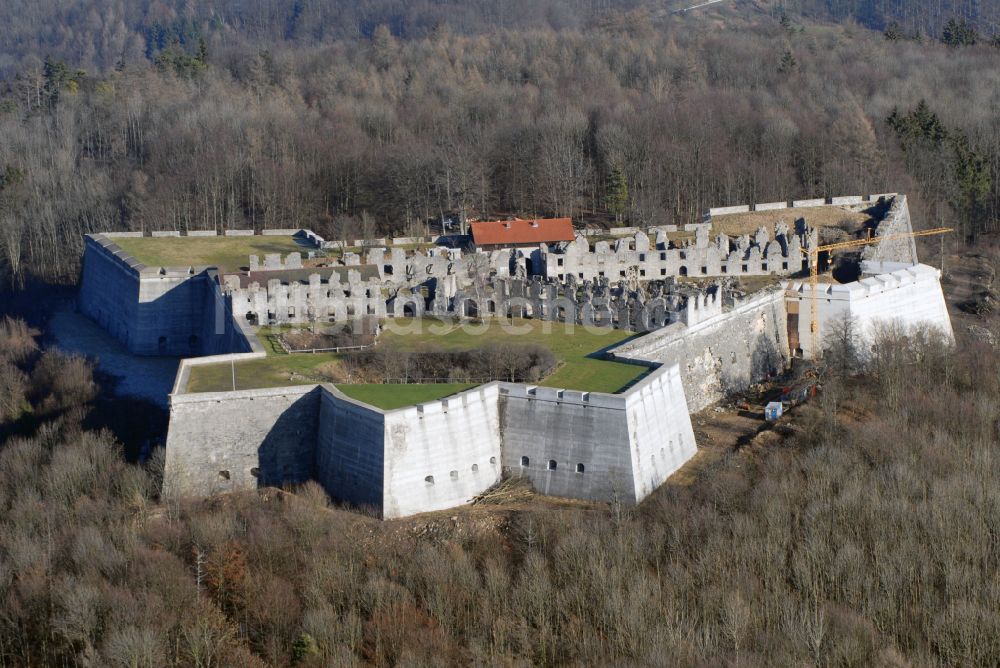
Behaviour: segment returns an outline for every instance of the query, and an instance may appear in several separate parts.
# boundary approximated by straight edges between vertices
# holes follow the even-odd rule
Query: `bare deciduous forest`
[[[80,428],[96,390],[85,362],[39,353],[29,330],[14,320],[3,324],[0,423],[9,435],[0,452],[0,661],[8,665],[425,665],[458,664],[855,665],[990,665],[1000,650],[997,532],[997,397],[1000,392],[1000,356],[986,343],[964,343],[960,353],[945,348],[933,338],[904,340],[886,332],[865,375],[839,377],[769,440],[722,453],[689,484],[667,484],[638,508],[540,505],[480,506],[388,523],[333,508],[314,482],[289,494],[268,489],[189,505],[163,505],[156,500],[162,452],[142,466],[127,464],[111,434]]]
[[[1000,374],[993,281],[1000,258],[995,235],[1000,218],[1000,51],[993,40],[999,13],[979,2],[813,0],[783,10],[775,3],[736,2],[698,17],[670,15],[638,0],[240,2],[13,1],[0,6],[6,32],[0,55],[0,479],[0,665],[123,666],[546,664],[613,665],[993,665],[1000,651],[998,398]],[[957,227],[945,280],[960,346],[884,331],[864,369],[847,350],[830,349],[836,372],[818,397],[765,437],[706,459],[694,476],[665,485],[639,507],[542,501],[476,506],[405,521],[383,522],[332,506],[318,485],[226,496],[194,504],[160,503],[161,450],[138,464],[108,430],[101,383],[89,362],[44,348],[42,333],[4,313],[25,284],[75,282],[84,232],[114,230],[310,227],[331,238],[423,230],[443,215],[564,214],[613,226],[692,222],[709,206],[888,190],[907,192],[917,224]]]
[[[10,286],[35,276],[51,281],[75,279],[83,233],[108,230],[271,228],[311,227],[329,238],[422,231],[445,215],[560,215],[637,225],[692,222],[709,206],[892,190],[907,191],[919,219],[960,224],[967,235],[994,229],[1000,213],[1000,124],[994,111],[1000,50],[989,43],[990,17],[978,16],[976,43],[947,45],[937,37],[872,31],[853,24],[814,22],[775,9],[750,11],[738,3],[715,21],[688,20],[615,3],[512,3],[497,1],[454,11],[452,3],[415,4],[394,14],[394,3],[294,3],[307,27],[279,30],[278,9],[289,3],[230,4],[214,18],[155,5],[143,12],[110,2],[72,3],[84,16],[67,15],[61,3],[30,3],[12,20],[28,37],[12,41],[0,99],[0,278]],[[888,119],[917,110],[922,99],[947,139],[906,135]],[[131,37],[99,50],[104,56],[64,44],[79,38],[89,44],[114,33],[86,19],[89,4],[97,16],[117,16]],[[39,28],[60,20],[79,29],[52,36]],[[871,21],[913,13],[888,3]],[[495,30],[495,13],[509,9],[509,29]],[[812,13],[838,17],[840,9],[819,4]],[[566,27],[556,17],[573,17]]]

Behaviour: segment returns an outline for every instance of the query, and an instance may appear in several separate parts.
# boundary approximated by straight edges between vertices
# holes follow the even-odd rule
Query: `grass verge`
[[[444,398],[453,394],[475,387],[473,384],[447,383],[435,384],[394,385],[374,384],[350,385],[349,384],[337,385],[338,389],[351,398],[358,400],[384,410],[390,410]]]
[[[497,321],[460,328],[446,321],[388,320],[378,345],[394,345],[404,350],[417,351],[431,347],[458,350],[475,349],[491,343],[539,344],[551,348],[559,363],[558,369],[538,384],[545,386],[585,391],[614,393],[633,383],[648,371],[644,367],[603,360],[599,352],[632,337],[628,332],[607,329],[589,330],[579,326],[568,329],[563,324],[533,320],[515,320],[505,325]],[[235,389],[267,388],[323,382],[317,371],[318,367],[338,359],[338,354],[285,354],[271,341],[265,344],[269,357],[237,364],[235,368]],[[461,384],[429,384],[425,385],[341,385],[341,389],[354,398],[385,408],[395,408],[441,397],[472,386]],[[234,389],[233,369],[230,363],[192,367],[187,392],[228,391]]]

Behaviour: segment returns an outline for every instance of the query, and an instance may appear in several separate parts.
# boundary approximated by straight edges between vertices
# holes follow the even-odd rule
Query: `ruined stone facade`
[[[599,241],[591,248],[588,239],[581,235],[574,242],[552,249],[542,247],[532,261],[532,268],[539,264],[538,274],[561,281],[571,276],[584,280],[607,278],[613,280],[634,278],[640,281],[661,280],[671,277],[694,277],[786,275],[807,269],[805,249],[816,245],[816,231],[804,228],[793,231],[786,223],[778,222],[770,230],[762,225],[754,235],[743,235],[732,239],[723,233],[711,238],[711,222],[685,226],[695,232],[695,240],[675,246],[664,229],[655,230],[655,241],[645,232],[638,232],[632,237],[618,239],[613,246],[608,241]]]

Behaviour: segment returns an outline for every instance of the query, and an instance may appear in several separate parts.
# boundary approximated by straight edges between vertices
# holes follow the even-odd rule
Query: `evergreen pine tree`
[[[941,40],[944,44],[954,47],[975,45],[978,39],[978,35],[974,27],[965,20],[959,21],[952,17],[945,26],[942,32]]]
[[[952,166],[957,190],[957,200],[953,204],[961,219],[966,232],[974,237],[977,231],[977,226],[985,217],[986,201],[992,188],[992,180],[989,163],[985,156],[973,147],[967,135],[963,132],[957,132],[952,136],[951,143],[954,154]]]
[[[782,56],[778,71],[783,74],[787,74],[796,69],[798,64],[791,50],[785,50]]]
[[[619,166],[613,167],[609,176],[606,198],[606,204],[608,212],[615,216],[616,222],[620,224],[627,209],[628,199],[629,195],[628,190],[627,180],[623,171]]]

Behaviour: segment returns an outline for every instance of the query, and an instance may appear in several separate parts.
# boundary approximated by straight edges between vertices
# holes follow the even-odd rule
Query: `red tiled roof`
[[[573,241],[575,237],[571,218],[555,218],[551,219],[523,220],[519,219],[507,221],[479,222],[470,223],[474,243],[479,246],[551,243]]]

